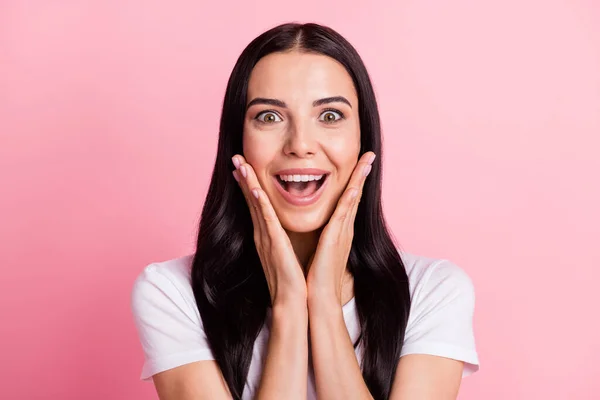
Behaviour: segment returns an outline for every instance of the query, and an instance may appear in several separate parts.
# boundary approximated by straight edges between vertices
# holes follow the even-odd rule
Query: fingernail
[[[372,166],[371,165],[367,165],[366,167],[365,165],[364,171],[364,175],[365,177],[368,176],[372,168]]]
[[[234,165],[237,168],[235,169],[239,168],[240,164],[240,162],[238,158],[234,156],[233,158],[232,156],[232,161]]]
[[[239,178],[237,174],[237,171],[234,170],[233,173],[233,175],[236,181],[239,182]]]
[[[372,164],[374,161],[376,157],[376,155],[374,154],[370,157],[369,162],[369,164]]]
[[[252,189],[252,192],[255,198],[257,199],[259,198],[259,194],[257,189]]]
[[[241,166],[241,168],[240,169],[243,176],[245,179],[247,176],[247,171],[245,166]]]

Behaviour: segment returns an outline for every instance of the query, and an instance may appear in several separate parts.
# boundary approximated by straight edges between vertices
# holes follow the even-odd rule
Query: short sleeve
[[[414,288],[410,314],[401,355],[414,354],[427,354],[449,358],[464,362],[463,377],[470,375],[479,369],[479,362],[476,350],[473,329],[473,318],[475,298],[474,289],[471,279],[461,268],[446,260],[440,260],[428,268]]]
[[[184,296],[182,288],[175,284],[173,279],[168,276],[168,271],[160,271],[158,265],[150,264],[135,280],[131,294],[131,308],[145,357],[141,375],[141,379],[149,381],[154,374],[186,364],[202,360],[210,360],[214,358],[208,344],[197,309],[192,295]]]

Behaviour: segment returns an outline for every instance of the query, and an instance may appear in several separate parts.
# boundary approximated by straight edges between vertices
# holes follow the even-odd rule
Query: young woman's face
[[[335,60],[323,55],[294,52],[274,53],[260,59],[251,73],[247,96],[247,106],[243,134],[243,155],[255,171],[262,188],[267,194],[284,229],[293,232],[312,232],[326,224],[332,214],[358,160],[360,148],[360,130],[357,95],[351,78],[343,66]]]

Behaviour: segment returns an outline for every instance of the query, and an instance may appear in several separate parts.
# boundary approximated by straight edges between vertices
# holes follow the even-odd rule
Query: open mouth
[[[322,175],[301,175],[303,176],[295,175],[277,175],[276,179],[279,184],[286,192],[295,197],[307,197],[315,194],[322,186],[328,177],[327,173]]]

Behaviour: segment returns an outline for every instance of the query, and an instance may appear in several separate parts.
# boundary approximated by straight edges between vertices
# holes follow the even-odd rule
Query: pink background
[[[146,264],[192,252],[198,219],[215,155],[219,115],[226,81],[239,53],[251,39],[273,25],[290,20],[328,24],[347,37],[362,54],[376,87],[385,136],[384,197],[387,218],[401,246],[414,253],[449,258],[464,268],[474,280],[477,294],[475,329],[482,371],[463,381],[460,399],[600,399],[599,261],[600,213],[600,4],[594,0],[415,1],[299,2],[165,1],[0,1],[0,268],[0,376],[3,399],[156,399],[152,385],[138,381],[143,356],[128,307],[132,281]]]

